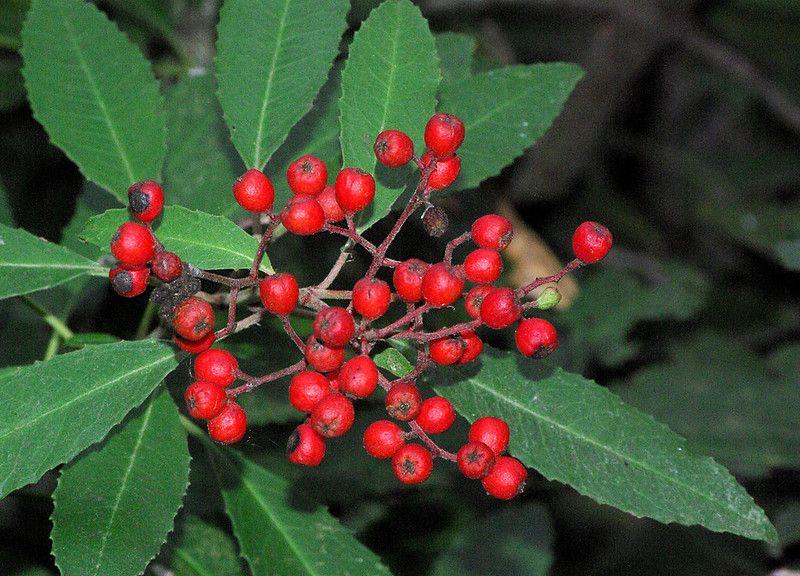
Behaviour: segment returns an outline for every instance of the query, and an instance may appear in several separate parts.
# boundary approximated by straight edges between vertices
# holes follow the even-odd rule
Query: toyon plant
[[[373,461],[368,476],[388,467],[400,485],[457,481],[440,470],[446,464],[496,500],[518,499],[530,478],[562,482],[596,501],[636,515],[775,543],[776,532],[764,513],[722,465],[691,452],[682,438],[592,381],[560,369],[547,357],[558,348],[559,335],[545,315],[559,303],[558,280],[584,265],[600,262],[612,248],[612,232],[596,221],[572,222],[572,259],[558,272],[512,288],[503,275],[503,252],[514,239],[512,222],[489,212],[459,231],[449,224],[446,195],[458,192],[466,203],[478,185],[507,166],[547,130],[581,76],[579,67],[563,63],[511,66],[474,75],[453,53],[464,48],[455,35],[433,35],[418,8],[407,0],[386,0],[346,37],[348,0],[225,0],[217,24],[215,75],[200,69],[160,88],[142,54],[93,4],[78,0],[33,0],[22,33],[23,74],[34,116],[97,189],[120,205],[97,214],[83,205],[67,230],[85,243],[49,244],[20,229],[0,225],[0,297],[22,296],[46,312],[30,293],[58,286],[78,294],[95,277],[106,277],[115,294],[143,304],[136,339],[76,335],[58,315],[47,315],[54,332],[46,361],[0,370],[0,498],[59,468],[52,517],[52,553],[62,574],[131,575],[192,561],[196,573],[227,573],[216,558],[204,558],[199,534],[208,529],[235,568],[241,556],[251,574],[388,574],[382,559],[291,479],[314,473],[265,456],[259,429],[278,423],[288,462],[322,470],[351,455],[335,445],[353,435]],[[189,471],[209,499],[221,494],[236,544],[189,512]],[[416,235],[425,252],[411,253],[403,239]],[[507,340],[517,348],[506,352],[483,342]],[[343,482],[349,463],[336,471]]]

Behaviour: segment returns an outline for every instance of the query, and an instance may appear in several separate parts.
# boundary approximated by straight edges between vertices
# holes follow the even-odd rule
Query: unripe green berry
[[[536,300],[536,307],[540,310],[548,310],[556,306],[561,301],[561,293],[554,287],[547,287],[539,296]]]

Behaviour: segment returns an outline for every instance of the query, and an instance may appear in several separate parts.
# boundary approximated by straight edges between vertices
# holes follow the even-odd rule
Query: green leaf
[[[106,274],[106,270],[94,262],[61,246],[36,237],[22,229],[11,228],[0,224],[0,299],[23,294],[59,285],[79,276],[92,274],[97,275]]]
[[[476,188],[483,180],[496,175],[542,136],[560,113],[568,97],[583,73],[578,65],[564,63],[511,66],[475,75],[463,80],[443,85],[438,109],[459,116],[465,123],[465,139],[458,152],[462,160],[461,174],[451,190]]]
[[[54,556],[61,573],[85,576],[104,576],[140,574],[165,542],[188,486],[190,459],[186,436],[176,406],[164,388],[158,394],[101,445],[96,446],[82,454],[63,469],[54,496],[53,529],[51,535]]]
[[[793,500],[778,510],[775,516],[775,525],[780,537],[781,545],[785,548],[800,541],[800,501]]]
[[[0,180],[0,225],[3,225],[13,227],[13,216],[10,205],[9,206],[7,191]]]
[[[93,4],[80,0],[34,0],[23,30],[23,73],[34,115],[44,126],[51,138],[80,168],[83,174],[125,202],[128,187],[139,179],[159,179],[165,151],[165,131],[162,99],[148,63],[139,51]]]
[[[373,360],[379,368],[386,370],[397,377],[403,377],[413,371],[413,366],[405,356],[398,350],[390,347],[374,356]]]
[[[234,451],[211,447],[214,466],[217,473],[228,513],[243,556],[248,562],[254,576],[278,574],[329,576],[333,574],[365,575],[390,574],[378,558],[324,509],[309,501],[292,489],[286,480],[254,464]]]
[[[227,218],[190,210],[179,206],[166,206],[160,224],[153,230],[166,249],[176,253],[185,261],[203,269],[249,269],[258,248],[258,240],[248,234]],[[91,218],[81,234],[82,239],[107,250],[112,236],[118,227],[128,219],[128,211],[124,209],[113,209]],[[271,271],[271,267],[266,256],[262,263],[261,270]]]
[[[167,204],[178,204],[188,208],[229,217],[242,212],[231,192],[233,183],[245,170],[230,140],[215,93],[214,81],[212,75],[183,77],[166,94],[167,134],[167,154],[164,167],[164,183]]]
[[[15,341],[21,334],[25,334],[25,346],[4,345],[0,347],[0,366],[16,366],[33,363],[34,361],[43,357],[51,334],[42,318],[20,299],[0,300],[0,316],[3,320],[0,324],[0,342],[10,343]]]
[[[415,142],[418,153],[422,150],[425,123],[435,111],[436,95],[440,80],[439,64],[433,37],[420,11],[408,0],[388,0],[374,10],[355,35],[342,76],[342,96],[340,102],[341,142],[344,166],[361,168],[375,175],[376,193],[373,205],[361,216],[359,229],[364,230],[386,215],[394,202],[403,191],[412,169],[390,169],[377,165],[373,145],[378,134],[385,129],[404,130]]]
[[[711,454],[737,473],[752,475],[766,474],[771,468],[800,468],[800,414],[794,408],[797,395],[797,382],[773,377],[762,360],[741,344],[730,338],[714,334],[700,334],[671,348],[669,361],[637,371],[626,385],[619,384],[614,389],[624,400],[662,420],[688,439],[693,449]]]
[[[64,346],[72,348],[81,348],[88,346],[112,343],[120,341],[118,337],[105,333],[92,332],[88,333],[82,333],[76,334],[63,342]]]
[[[175,576],[245,576],[238,557],[235,544],[232,538],[217,528],[204,522],[196,516],[188,515],[177,528],[178,532],[175,541],[170,550],[170,558],[168,565]]]
[[[650,517],[665,523],[699,524],[713,531],[730,532],[750,538],[776,542],[776,531],[764,513],[728,472],[710,458],[695,456],[688,451],[684,440],[651,417],[627,405],[606,389],[583,377],[552,368],[545,362],[525,359],[516,354],[504,353],[486,346],[479,369],[472,366],[438,369],[430,377],[438,393],[450,399],[457,411],[471,421],[487,414],[505,419],[513,432],[509,447],[513,454],[548,478],[569,484],[582,494],[635,515]]]
[[[471,75],[471,68],[476,47],[475,38],[469,35],[450,32],[435,34],[435,41],[441,68],[443,84],[466,79]]]
[[[344,0],[229,0],[221,8],[218,32],[216,65],[220,100],[234,145],[248,167],[262,169],[272,154],[286,138],[292,126],[300,120],[311,107],[314,97],[324,83],[337,52],[341,36],[345,29],[349,2]]]
[[[0,111],[10,110],[22,104],[25,100],[25,90],[24,83],[21,71],[21,61],[16,57],[12,57],[7,59],[0,59]]]
[[[148,340],[94,346],[21,368],[15,372],[0,377],[0,498],[19,487],[39,479],[44,472],[73,458],[77,453],[98,441],[133,408],[139,405],[177,364],[173,347],[163,342]]]

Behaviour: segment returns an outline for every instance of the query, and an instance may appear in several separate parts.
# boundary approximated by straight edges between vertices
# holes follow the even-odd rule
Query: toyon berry
[[[354,419],[354,409],[352,401],[341,394],[335,392],[327,395],[319,402],[312,412],[310,418],[310,423],[314,430],[322,436],[327,438],[342,436],[349,430],[353,423]]]
[[[274,314],[283,316],[288,314],[293,311],[297,304],[299,297],[299,288],[295,278],[291,273],[282,272],[265,278],[260,281],[259,288],[260,298],[265,308],[270,312]]]
[[[489,327],[495,329],[502,329],[509,326],[519,319],[522,313],[522,308],[512,289],[508,288],[493,288],[483,299],[480,309],[480,319]]]
[[[473,224],[471,230],[471,236],[473,241],[480,247],[500,251],[504,250],[510,243],[513,238],[513,225],[508,219],[502,216],[494,214],[490,214],[478,218]]]
[[[558,305],[561,300],[561,294],[555,287],[549,286],[536,298],[536,308],[540,310],[548,310]]]
[[[383,316],[388,309],[391,301],[391,289],[387,282],[372,278],[363,278],[356,282],[353,288],[352,297],[353,308],[364,318],[371,321]]]
[[[118,229],[112,237],[111,244],[111,252],[124,268],[138,268],[146,265],[153,257],[155,253],[155,240],[150,230],[142,224],[134,222],[125,222]]]
[[[109,277],[111,285],[115,292],[121,296],[128,297],[134,297],[143,293],[147,287],[150,271],[146,266],[141,268],[129,269],[120,266],[110,270]]]
[[[416,419],[420,427],[428,434],[436,434],[441,433],[449,429],[455,421],[456,413],[450,401],[443,397],[439,396],[434,396],[423,401],[419,414]]]
[[[459,268],[448,265],[444,263],[438,263],[431,266],[423,276],[422,286],[422,290],[425,301],[434,307],[443,307],[451,305],[461,296],[465,282],[463,273]]]
[[[395,267],[392,279],[395,291],[400,299],[409,303],[419,302],[423,299],[422,286],[422,280],[423,276],[430,266],[421,260],[413,258],[403,262]]]
[[[440,237],[446,232],[449,225],[449,219],[446,212],[442,208],[435,206],[431,206],[423,213],[422,222],[424,227],[429,236],[436,238]]]
[[[522,320],[517,327],[515,334],[515,338],[518,350],[525,356],[537,359],[543,358],[551,354],[556,348],[558,344],[558,339],[557,332],[554,326],[546,320],[539,318],[532,318]]]
[[[194,341],[185,339],[177,335],[177,334],[173,336],[173,340],[178,347],[185,352],[193,354],[198,354],[210,348],[216,340],[216,336],[214,332],[209,332],[207,335],[199,340]]]
[[[366,398],[376,389],[378,382],[379,375],[377,366],[373,360],[367,356],[355,356],[343,363],[339,371],[338,381],[339,385],[338,387],[340,392],[356,398]]]
[[[174,312],[173,327],[178,336],[186,340],[195,341],[199,341],[213,331],[214,323],[214,313],[210,304],[204,300],[196,297],[189,297],[177,305]]]
[[[270,180],[260,170],[254,169],[250,169],[237,179],[232,188],[233,193],[236,200],[243,209],[256,213],[268,211],[272,209],[274,201],[274,189]]]
[[[224,350],[218,349],[210,349],[203,352],[196,357],[193,364],[195,378],[199,380],[210,382],[222,387],[227,387],[236,381],[239,364],[235,357],[230,353]]]
[[[414,419],[418,416],[421,409],[422,401],[421,395],[416,385],[406,382],[398,382],[393,385],[387,393],[385,400],[385,404],[388,414],[393,418],[402,421],[409,421]]]
[[[340,221],[345,218],[345,213],[339,205],[336,199],[336,194],[334,186],[326,186],[320,195],[315,198],[322,208],[325,216],[325,221],[332,223]]]
[[[377,160],[382,164],[391,167],[399,167],[408,163],[413,158],[413,143],[409,136],[403,132],[398,130],[385,130],[378,135],[376,139],[373,147]]]
[[[487,476],[484,477],[482,481],[484,487],[488,493],[496,498],[504,500],[510,500],[522,492],[524,488],[527,477],[527,471],[523,464],[517,459],[507,456],[500,456],[495,459],[495,462]]]
[[[465,477],[472,479],[480,479],[484,477],[488,474],[495,462],[495,453],[484,443],[471,441],[460,448],[458,452],[456,461],[459,468]]]
[[[216,417],[209,420],[207,424],[209,435],[216,441],[226,444],[231,444],[237,442],[243,438],[246,431],[247,424],[245,412],[238,405],[233,402],[229,402]]]
[[[437,190],[443,189],[449,186],[457,179],[460,172],[461,160],[457,155],[453,155],[445,159],[436,159],[436,165],[428,176],[427,185],[430,189]],[[422,156],[421,161],[424,167],[427,167],[434,158],[429,152]]]
[[[489,416],[476,419],[470,427],[468,435],[470,442],[479,442],[484,444],[490,448],[495,455],[501,455],[505,450],[509,441],[510,433],[508,424],[503,419]]]
[[[480,356],[483,350],[483,341],[472,331],[467,331],[460,334],[461,337],[465,343],[465,348],[464,352],[456,364],[462,365],[470,363]]]
[[[227,394],[223,388],[210,382],[204,381],[196,381],[187,388],[184,394],[188,412],[192,418],[199,419],[210,419],[215,417],[221,413],[227,401]]]
[[[464,272],[467,280],[477,284],[489,284],[493,283],[499,279],[503,269],[502,260],[499,253],[495,250],[484,248],[479,248],[468,254],[464,262]]]
[[[315,196],[319,195],[326,186],[328,175],[327,169],[323,161],[318,158],[311,155],[305,155],[292,162],[287,171],[287,180],[289,187],[293,193],[298,195]]]
[[[484,285],[472,287],[465,297],[465,308],[468,315],[474,319],[478,319],[480,316],[480,307],[486,295],[494,289],[494,286]]]
[[[332,392],[337,391],[339,386],[338,378],[339,370],[335,370],[325,374],[326,379],[327,378],[329,386],[329,390]]]
[[[154,276],[163,282],[172,282],[181,276],[182,272],[182,262],[179,256],[174,253],[162,250],[156,253],[153,258],[151,264],[152,271]]]
[[[379,459],[387,459],[392,457],[405,443],[405,436],[399,425],[387,420],[379,420],[370,424],[365,431],[363,439],[365,449],[369,455]]]
[[[335,347],[329,346],[318,340],[312,335],[307,339],[304,352],[307,363],[315,370],[325,373],[338,369],[342,365],[345,355],[345,349],[342,347]]]
[[[339,347],[345,346],[353,336],[355,329],[355,323],[352,315],[346,309],[339,307],[326,307],[319,311],[315,317],[313,324],[313,331],[316,338],[321,341],[330,346]]]
[[[455,152],[463,141],[465,134],[465,128],[463,122],[457,117],[453,115],[444,113],[436,113],[427,122],[424,133],[424,140],[428,149],[439,158],[446,158]]]
[[[361,210],[367,207],[373,200],[375,193],[375,182],[373,177],[369,174],[357,168],[344,168],[338,175],[335,182],[335,197],[338,204],[346,213],[353,213]]]
[[[296,428],[290,436],[287,442],[287,455],[290,462],[297,464],[308,466],[318,466],[323,460],[325,453],[325,440],[314,429],[309,423],[303,423]]]
[[[613,239],[611,232],[603,225],[595,222],[587,221],[579,225],[575,231],[572,241],[573,250],[576,257],[586,264],[594,263],[604,258],[612,247]]]
[[[128,201],[131,212],[136,218],[142,222],[149,223],[156,219],[161,214],[164,204],[164,195],[162,187],[156,182],[152,180],[146,180],[133,184],[128,190]]]
[[[429,356],[434,363],[441,365],[448,365],[457,364],[467,349],[467,344],[463,338],[459,335],[452,335],[436,339],[429,342],[428,347]]]
[[[432,456],[429,450],[418,444],[405,444],[396,451],[392,457],[392,465],[395,476],[402,482],[406,484],[416,484],[424,481],[431,475],[433,464]]]
[[[289,400],[293,407],[302,412],[311,413],[316,406],[330,391],[330,387],[327,377],[317,372],[309,371],[301,371],[294,376],[290,383],[288,392]]]
[[[303,236],[313,235],[319,232],[323,229],[325,222],[325,215],[323,209],[317,201],[313,198],[305,196],[298,196],[291,200],[285,211],[281,215],[281,222],[288,231],[296,235]]]

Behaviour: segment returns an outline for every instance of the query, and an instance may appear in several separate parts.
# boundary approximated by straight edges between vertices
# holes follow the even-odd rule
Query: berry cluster
[[[556,330],[546,319],[522,316],[531,309],[548,310],[559,302],[559,292],[551,285],[532,300],[532,290],[556,282],[580,265],[601,260],[611,248],[612,234],[599,223],[583,222],[572,237],[576,258],[557,274],[538,279],[518,289],[492,286],[499,280],[503,266],[500,254],[513,239],[512,223],[495,213],[478,218],[469,230],[447,243],[442,260],[431,264],[415,258],[399,261],[385,255],[405,222],[420,208],[429,234],[440,236],[447,230],[446,213],[430,203],[431,192],[450,186],[458,177],[461,161],[456,152],[464,138],[464,124],[454,115],[435,113],[423,132],[427,150],[418,158],[412,140],[400,130],[381,131],[373,146],[378,162],[394,168],[413,162],[419,170],[419,184],[383,242],[374,245],[356,230],[355,215],[370,205],[377,191],[373,176],[357,168],[343,168],[329,186],[327,166],[310,154],[293,161],[285,176],[293,196],[279,212],[273,212],[274,187],[260,170],[250,169],[233,184],[234,199],[253,215],[253,233],[261,239],[248,275],[230,277],[198,269],[163,248],[152,233],[151,222],[159,216],[164,199],[161,187],[150,180],[133,185],[129,191],[131,212],[140,222],[124,223],[112,239],[111,248],[120,265],[110,272],[112,286],[122,296],[134,296],[144,291],[151,273],[164,283],[153,291],[152,299],[160,305],[160,316],[171,324],[177,346],[194,354],[194,381],[184,393],[190,416],[208,420],[208,432],[217,442],[238,442],[246,432],[246,416],[235,400],[239,394],[290,375],[289,400],[306,417],[287,441],[288,460],[311,467],[322,463],[327,440],[346,434],[355,417],[354,401],[367,398],[381,386],[388,418],[371,423],[362,438],[367,452],[375,458],[390,460],[399,481],[412,484],[424,481],[432,471],[434,457],[454,461],[467,478],[480,479],[489,494],[507,500],[522,491],[527,474],[525,466],[505,453],[511,431],[505,421],[493,416],[480,417],[470,427],[468,440],[455,454],[438,446],[430,436],[447,431],[456,419],[455,409],[444,396],[423,399],[415,381],[431,366],[465,364],[476,360],[484,346],[476,330],[481,327],[498,330],[514,326],[517,347],[525,357],[542,358],[553,352],[558,342]],[[283,271],[261,277],[258,270],[274,231],[281,225],[290,233],[304,236],[324,232],[346,237],[346,246],[326,277],[316,285],[300,287],[293,274]],[[293,365],[258,377],[241,371],[234,355],[210,345],[257,322],[267,313],[276,315],[303,357]],[[416,345],[416,365],[409,374],[392,380],[381,373],[371,357],[389,338],[409,340]],[[369,268],[350,290],[330,290],[356,244],[372,256]],[[197,294],[201,278],[229,288],[227,325],[215,331],[214,306]],[[469,321],[425,332],[422,317],[432,310],[455,305],[461,298]],[[304,341],[293,328],[289,315],[302,308],[314,314],[313,331]],[[237,321],[237,301],[247,291],[259,296],[264,308]],[[452,262],[455,249],[471,240],[476,246],[459,265]],[[394,306],[398,308],[392,320],[378,323]],[[339,299],[345,306],[329,305]]]

